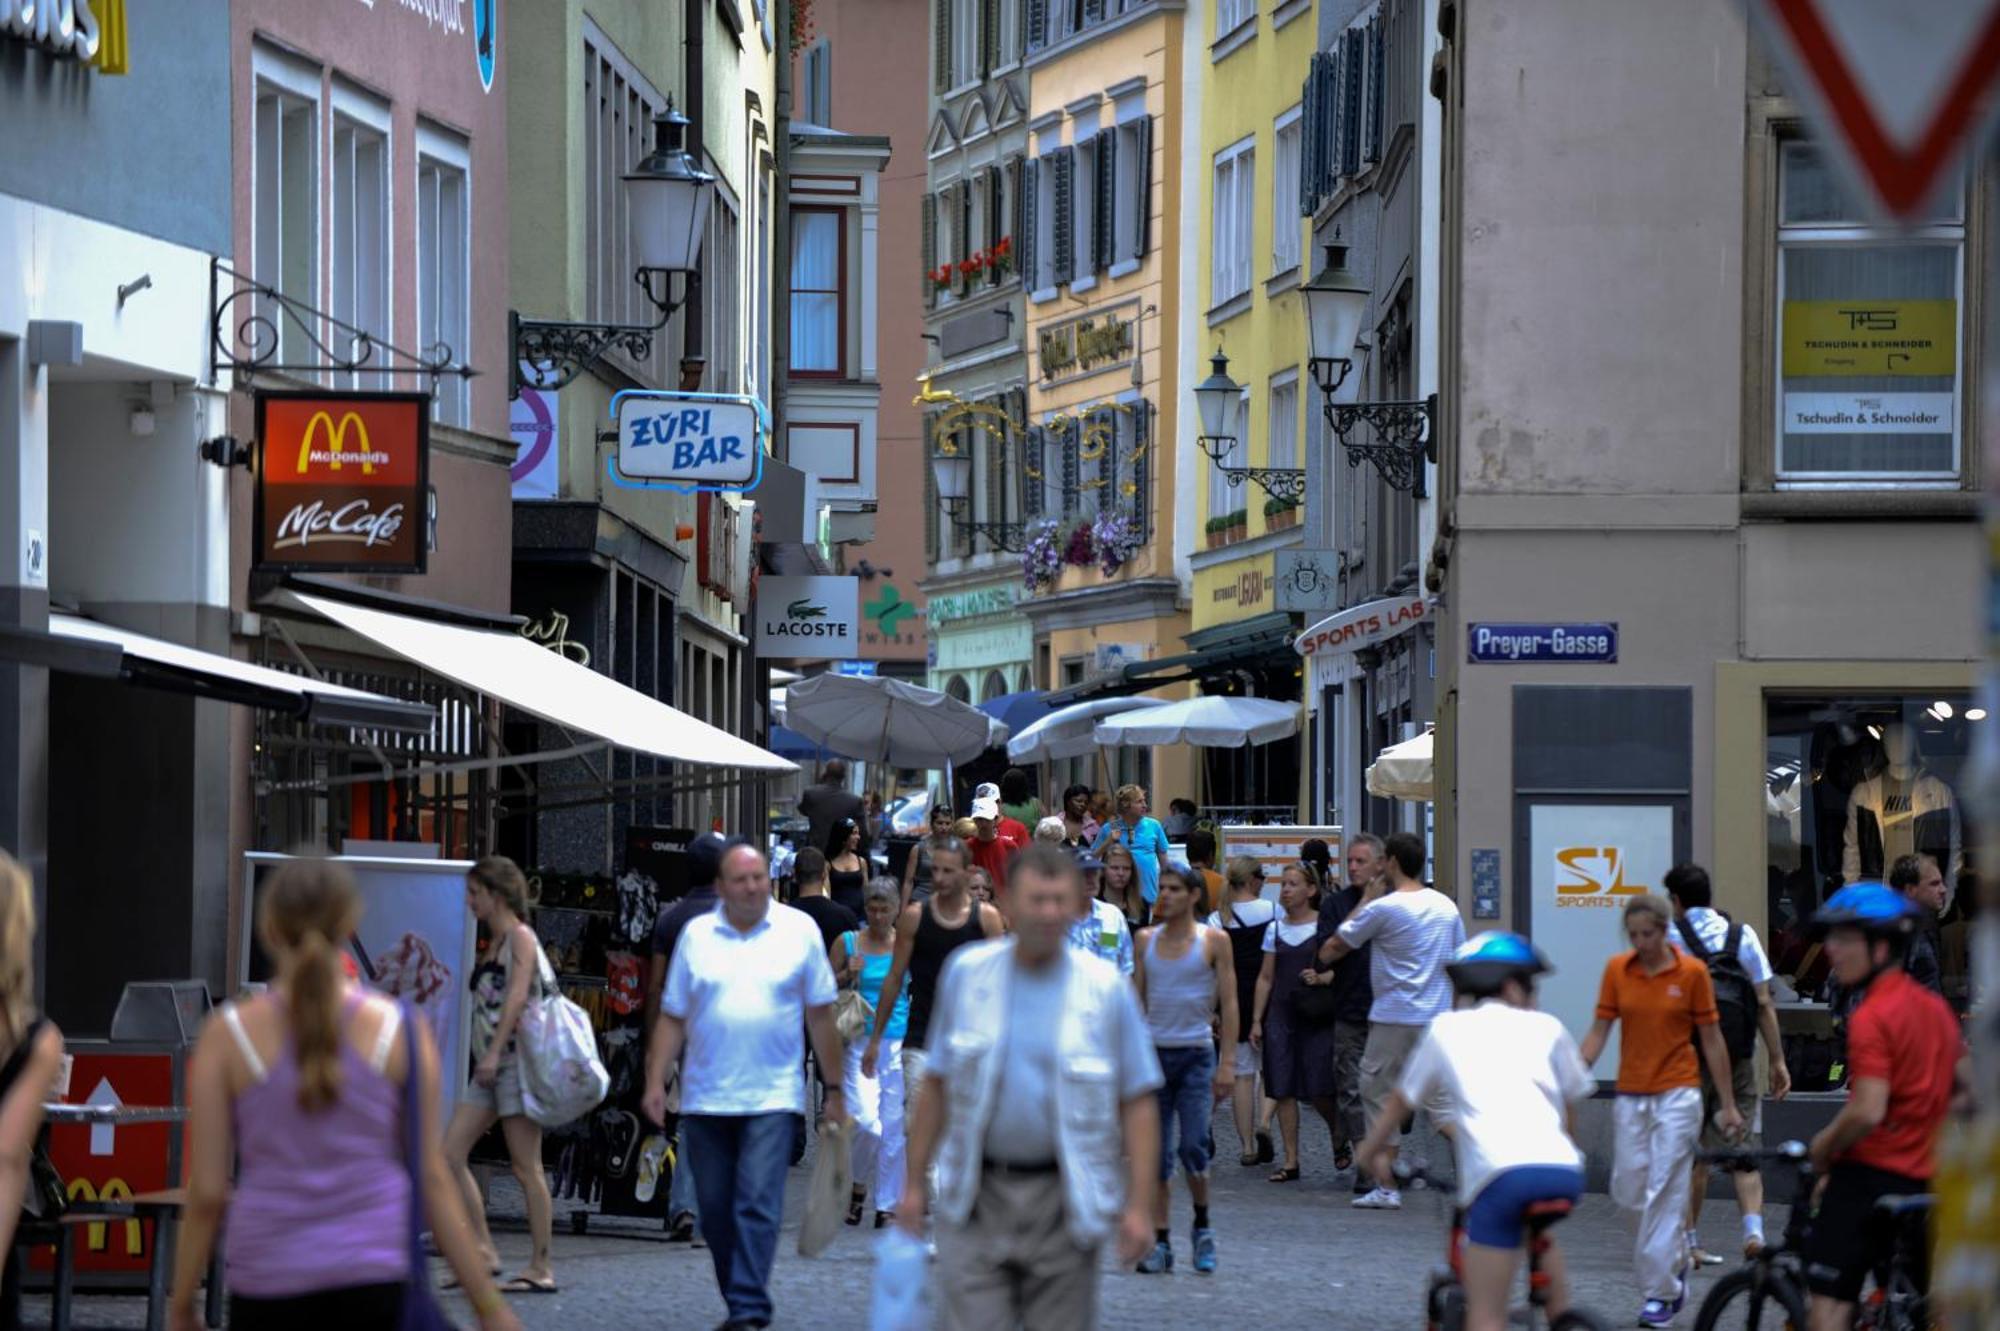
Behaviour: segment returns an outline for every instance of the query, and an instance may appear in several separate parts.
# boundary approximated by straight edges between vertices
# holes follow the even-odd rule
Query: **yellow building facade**
[[[1174,564],[1178,441],[1173,437],[1179,376],[1181,201],[1190,197],[1183,172],[1182,8],[1152,3],[1046,7],[1035,15],[1028,34],[1029,152],[1024,179],[1020,260],[1025,288],[1028,442],[1020,470],[1026,594],[1018,606],[1033,627],[1037,681],[1057,694],[1101,684],[1129,667],[1180,654],[1188,627],[1185,586]],[[1080,760],[1069,778],[1099,784],[1136,780],[1148,784],[1156,808],[1191,789],[1193,773],[1186,748],[1106,752],[1102,765]],[[1184,684],[1157,690],[1162,696],[1185,696]]]

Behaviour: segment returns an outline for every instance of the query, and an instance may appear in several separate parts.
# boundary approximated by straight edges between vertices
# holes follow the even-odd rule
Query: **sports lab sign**
[[[381,573],[423,573],[426,567],[429,395],[408,393],[356,393],[261,392],[256,399],[258,458],[254,527],[257,541],[255,561],[259,567]]]

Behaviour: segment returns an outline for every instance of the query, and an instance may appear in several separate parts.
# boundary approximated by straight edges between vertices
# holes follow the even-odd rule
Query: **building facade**
[[[1026,297],[1028,442],[1020,464],[1000,469],[1019,478],[1018,510],[1026,530],[1021,568],[1032,592],[1020,605],[1034,632],[1036,680],[1060,701],[1115,677],[1119,689],[1176,687],[1188,677],[1176,669],[1152,679],[1144,668],[1184,655],[1188,594],[1175,560],[1178,496],[1187,474],[1173,426],[1179,392],[1180,275],[1175,263],[1178,210],[1167,203],[1189,197],[1182,157],[1186,87],[1181,57],[1187,15],[1179,5],[1157,1],[1102,5],[1077,1],[1028,8],[1029,156],[1022,175],[1022,241],[1016,246]],[[1195,788],[1189,752],[1179,747],[1106,752],[1107,771],[1074,773],[1100,784],[1134,780],[1148,786],[1158,804]]]
[[[1729,6],[1559,3],[1533,7],[1461,4],[1442,73],[1445,101],[1446,392],[1440,468],[1447,540],[1432,558],[1440,574],[1439,870],[1482,915],[1531,930],[1559,968],[1545,1005],[1574,1022],[1589,999],[1560,973],[1587,977],[1617,944],[1614,911],[1585,909],[1658,884],[1665,865],[1689,857],[1711,867],[1719,906],[1760,929],[1787,984],[1805,955],[1799,925],[1830,892],[1912,851],[1937,857],[1955,898],[1966,879],[1968,754],[1987,716],[1969,692],[1979,654],[1979,353],[1991,311],[1990,168],[1981,161],[1916,231],[1877,231],[1838,182]],[[1964,910],[1954,903],[1941,920],[1949,990],[1962,993]],[[1610,226],[1577,227],[1575,200],[1585,196]],[[1842,310],[1874,311],[1850,333]]]

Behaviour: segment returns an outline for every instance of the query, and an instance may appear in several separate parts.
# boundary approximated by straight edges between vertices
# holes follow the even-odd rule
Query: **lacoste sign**
[[[759,657],[786,659],[844,659],[854,656],[860,630],[859,580],[846,576],[763,576],[759,577],[754,614],[756,622],[755,649]]]

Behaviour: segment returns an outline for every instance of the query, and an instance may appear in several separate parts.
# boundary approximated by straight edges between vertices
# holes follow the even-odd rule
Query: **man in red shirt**
[[[1893,1249],[1895,1234],[1884,1234],[1874,1208],[1879,1197],[1929,1193],[1935,1141],[1949,1107],[1963,1046],[1958,1025],[1944,1000],[1906,975],[1903,962],[1918,920],[1903,895],[1881,883],[1856,883],[1838,891],[1813,918],[1835,980],[1864,994],[1848,1021],[1849,1098],[1839,1115],[1811,1141],[1811,1160],[1826,1181],[1804,1250],[1806,1279],[1811,1292],[1810,1331],[1848,1331],[1866,1278]]]
[[[996,795],[981,794],[973,802],[971,814],[977,829],[976,835],[968,844],[973,864],[986,870],[998,891],[1007,880],[1007,867],[1015,855],[1028,844],[1029,834],[1020,822],[1002,815]]]

